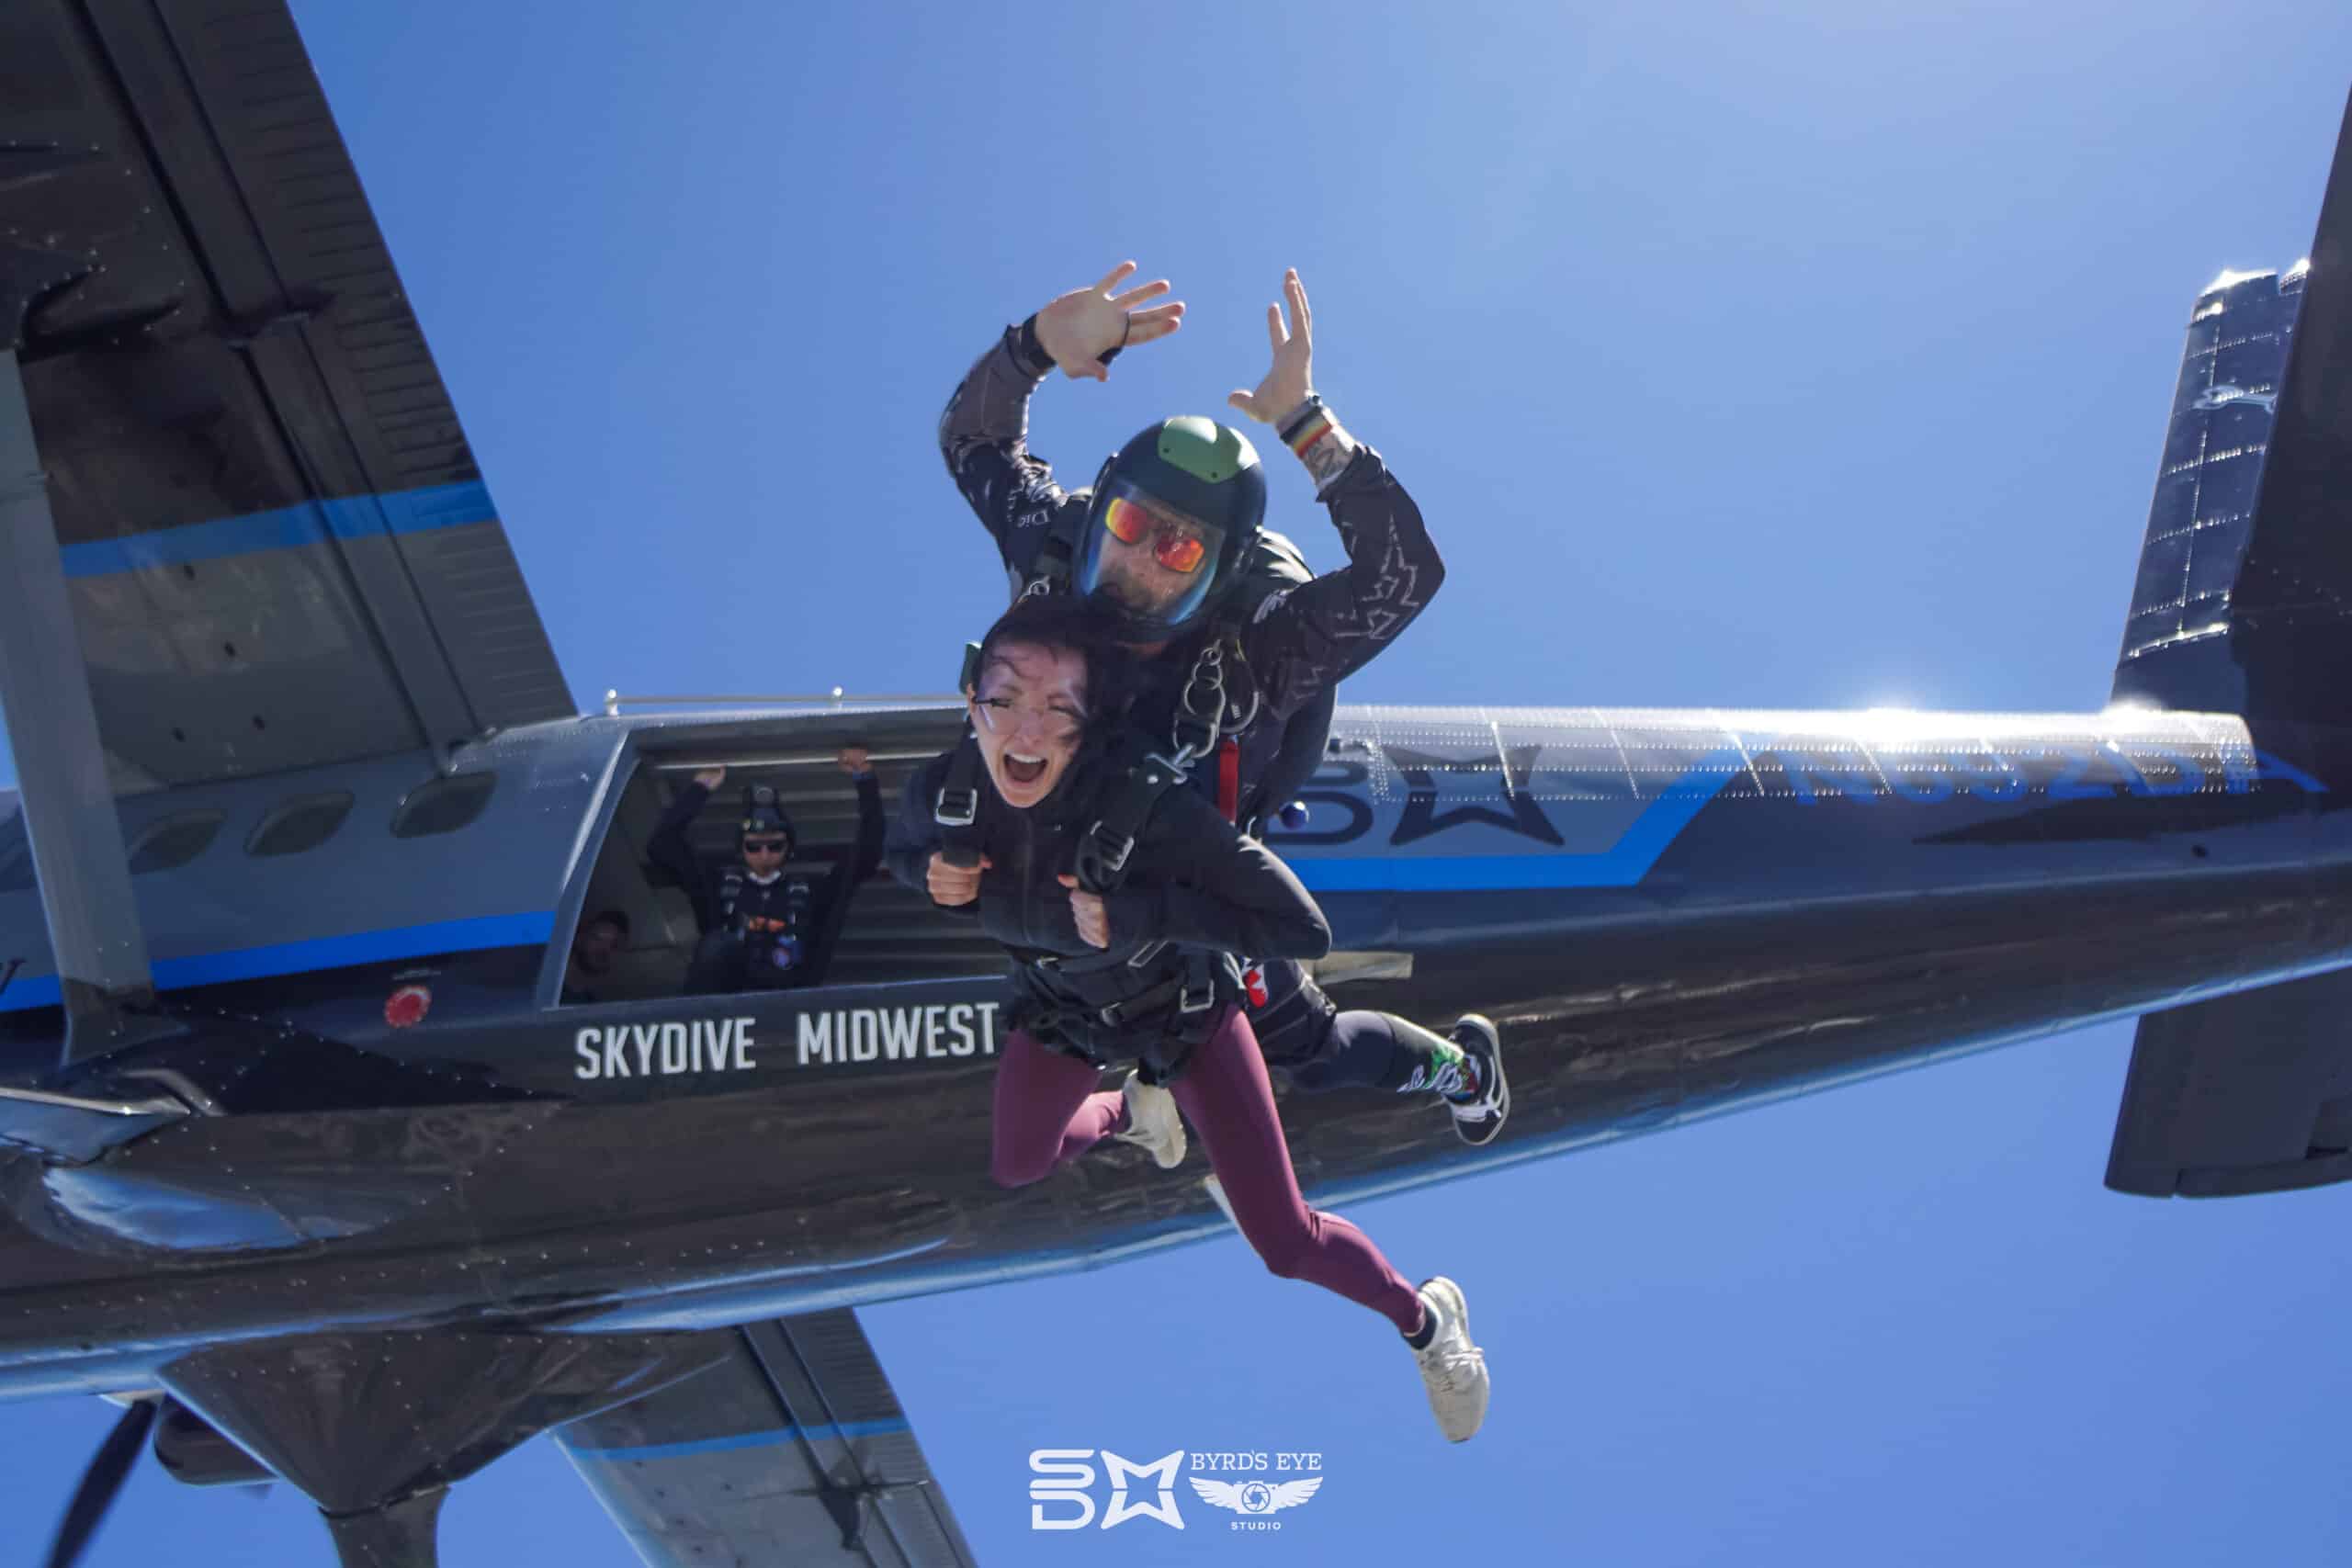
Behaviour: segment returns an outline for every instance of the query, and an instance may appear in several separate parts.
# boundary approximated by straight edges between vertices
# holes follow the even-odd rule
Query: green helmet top
[[[1157,428],[1156,453],[1163,461],[1209,485],[1222,484],[1259,463],[1253,446],[1237,430],[1199,416],[1182,416],[1166,421]]]

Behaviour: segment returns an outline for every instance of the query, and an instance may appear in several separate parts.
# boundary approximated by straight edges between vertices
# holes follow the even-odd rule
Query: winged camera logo
[[[1312,1498],[1322,1485],[1324,1477],[1313,1476],[1282,1483],[1255,1481],[1234,1483],[1196,1476],[1188,1478],[1190,1484],[1205,1502],[1246,1515],[1264,1515],[1299,1505]]]

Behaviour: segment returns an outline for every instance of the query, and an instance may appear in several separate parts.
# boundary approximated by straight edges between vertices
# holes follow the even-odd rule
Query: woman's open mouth
[[[1042,780],[1046,773],[1047,764],[1045,759],[1029,757],[1009,750],[1004,755],[1006,774],[1011,781],[1024,786],[1034,785]]]

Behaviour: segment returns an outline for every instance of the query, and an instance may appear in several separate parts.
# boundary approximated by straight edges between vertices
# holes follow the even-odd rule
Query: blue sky
[[[300,4],[297,14],[579,699],[626,692],[934,689],[1001,594],[995,563],[933,454],[938,405],[999,326],[1131,255],[1192,307],[1182,333],[1121,360],[1107,386],[1052,381],[1035,405],[1035,446],[1080,478],[1134,428],[1170,412],[1211,412],[1264,371],[1263,305],[1296,265],[1316,306],[1318,389],[1420,499],[1452,576],[1409,638],[1350,686],[1351,701],[2086,711],[2106,694],[2190,299],[2221,266],[2282,267],[2306,249],[2352,62],[2352,13],[2317,0],[1952,6],[1346,6],[985,9],[517,4]],[[1487,1429],[1460,1450],[1435,1438],[1410,1364],[1378,1321],[1267,1279],[1237,1240],[1091,1274],[873,1309],[868,1326],[983,1562],[1148,1562],[1435,1555],[1615,1563],[2332,1561],[2352,1522],[2331,1440],[2352,1359],[2341,1325],[2352,1192],[2155,1205],[2100,1188],[2130,1032],[2106,1027],[1351,1212],[1408,1272],[1461,1279],[1497,1378]],[[1044,1447],[1317,1449],[1329,1481],[1282,1535],[1029,1532],[1026,1454]],[[536,1442],[457,1490],[442,1532],[449,1564],[634,1560],[552,1446]],[[324,1531],[286,1488],[260,1505],[178,1488],[146,1468],[88,1561],[325,1561]],[[0,1409],[0,1468],[22,1517],[46,1528],[108,1418],[92,1401]],[[1327,566],[1338,552],[1300,475],[1277,461],[1272,516]]]

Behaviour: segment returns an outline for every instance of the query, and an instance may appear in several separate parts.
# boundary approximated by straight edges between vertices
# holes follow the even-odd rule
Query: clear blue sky
[[[1345,694],[1355,701],[2086,711],[2106,694],[2190,299],[2221,266],[2281,267],[2304,252],[2352,65],[2352,13],[2333,0],[1954,5],[1266,6],[929,8],[420,1],[370,8],[301,0],[296,11],[576,692],[934,688],[1001,599],[996,565],[933,455],[937,407],[999,326],[1130,255],[1192,306],[1179,336],[1121,360],[1108,386],[1052,382],[1035,406],[1035,446],[1081,477],[1132,429],[1170,412],[1210,412],[1264,370],[1262,307],[1295,264],[1317,309],[1318,388],[1421,500],[1452,575],[1426,618]],[[983,1562],[1476,1561],[1636,1563],[2330,1562],[2352,1525],[2339,1456],[2352,1191],[2199,1205],[2125,1200],[2099,1186],[2130,1037],[2108,1027],[1353,1211],[1407,1271],[1460,1278],[1496,1374],[1488,1427],[1464,1450],[1436,1438],[1410,1364],[1377,1320],[1266,1278],[1237,1239],[1091,1275],[876,1308],[866,1321]],[[1027,1530],[1026,1453],[1038,1447],[1319,1449],[1329,1481],[1279,1538],[1132,1525],[1069,1538]],[[634,1560],[550,1444],[536,1442],[458,1490],[445,1518],[449,1564]],[[324,1531],[285,1488],[261,1505],[180,1489],[147,1467],[92,1553],[92,1563],[327,1561]],[[21,1529],[45,1530],[109,1416],[91,1401],[0,1410],[0,1469]],[[1323,565],[1339,558],[1303,477],[1277,461],[1274,513]]]

